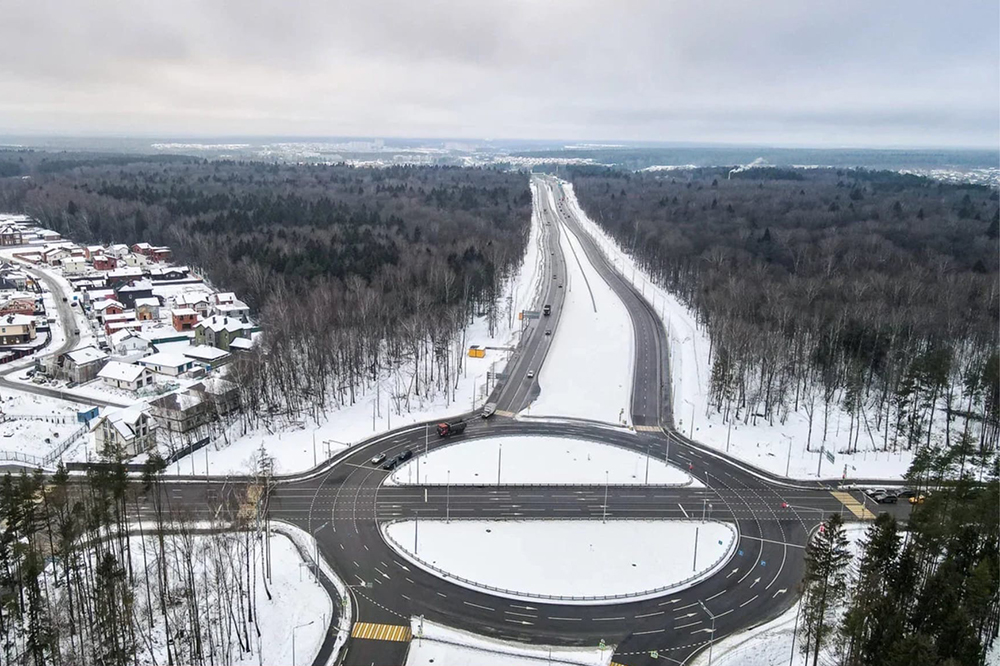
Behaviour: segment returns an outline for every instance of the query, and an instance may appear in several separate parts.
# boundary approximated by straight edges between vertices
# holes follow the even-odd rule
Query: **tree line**
[[[266,470],[259,468],[248,484],[222,485],[216,497],[219,513],[213,517],[208,504],[202,517],[215,527],[201,534],[191,526],[197,516],[174,504],[163,480],[164,462],[154,450],[144,466],[141,480],[130,477],[120,457],[109,456],[107,463],[91,467],[85,477],[73,477],[61,466],[48,479],[39,471],[0,478],[0,663],[39,666],[58,665],[225,664],[260,653],[265,629],[259,623],[257,599],[271,596],[270,540],[257,512],[245,510],[268,489]],[[266,489],[261,494],[249,492],[253,487]]]
[[[867,528],[857,556],[852,556],[840,515],[829,516],[807,548],[802,603],[796,638],[808,664],[833,663],[842,666],[977,666],[985,663],[986,651],[997,638],[1000,621],[1000,569],[998,513],[1000,498],[996,464],[976,457],[976,445],[967,437],[958,446],[923,457],[909,470],[908,481],[927,499],[916,505],[905,528],[889,513],[881,513]]]
[[[473,317],[485,316],[491,333],[511,315],[505,289],[524,255],[529,231],[531,197],[526,174],[475,168],[404,166],[381,168],[199,160],[192,158],[153,159],[141,156],[96,159],[68,154],[0,152],[0,161],[15,162],[25,177],[0,179],[0,209],[26,213],[76,241],[134,242],[141,240],[171,245],[177,259],[202,268],[213,283],[238,294],[255,312],[265,333],[257,350],[230,370],[242,391],[244,432],[273,418],[317,417],[333,407],[353,404],[389,375],[396,377],[389,396],[380,396],[398,412],[431,395],[451,395],[463,366],[463,331]]]
[[[986,186],[939,183],[919,176],[860,169],[714,168],[648,173],[578,166],[565,169],[585,210],[659,282],[692,308],[711,340],[711,408],[729,422],[783,421],[792,413],[804,414],[810,425],[808,448],[815,450],[828,438],[830,408],[839,407],[850,417],[850,450],[914,451],[923,446],[951,446],[962,435],[973,433],[981,450],[996,451],[1000,433],[1000,363],[997,346],[1000,293],[998,286],[998,192]]]

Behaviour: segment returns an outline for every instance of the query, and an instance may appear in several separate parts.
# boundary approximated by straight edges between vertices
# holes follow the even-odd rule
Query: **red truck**
[[[447,437],[456,434],[460,434],[466,429],[467,423],[463,421],[457,421],[455,422],[444,422],[437,425],[437,430],[439,437]]]

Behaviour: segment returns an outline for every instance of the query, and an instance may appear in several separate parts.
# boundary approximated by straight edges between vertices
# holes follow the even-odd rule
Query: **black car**
[[[398,462],[403,462],[411,458],[413,454],[412,450],[408,449],[400,453],[398,457]]]
[[[886,494],[881,496],[876,501],[880,504],[893,504],[897,503],[897,495],[891,494]]]
[[[900,498],[908,499],[916,496],[918,494],[916,492],[910,489],[904,489],[897,492],[897,497]]]
[[[393,470],[397,466],[398,462],[397,458],[390,459],[382,465],[382,469],[387,470]]]

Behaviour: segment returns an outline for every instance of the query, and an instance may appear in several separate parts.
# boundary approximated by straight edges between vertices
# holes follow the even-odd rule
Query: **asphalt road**
[[[560,200],[564,196],[553,179],[536,179],[541,195],[536,202],[548,248],[544,258],[543,284],[538,305],[552,304],[553,316],[529,321],[519,348],[508,364],[506,381],[493,391],[500,410],[514,412],[524,407],[541,389],[528,372],[538,373],[552,339],[543,332],[558,325],[567,265],[556,241],[559,233],[574,233],[588,258],[625,303],[633,322],[636,356],[631,410],[634,423],[644,427],[638,433],[584,422],[551,423],[471,416],[467,430],[453,439],[439,439],[430,424],[406,427],[353,447],[312,472],[283,480],[270,493],[269,515],[299,526],[316,537],[323,555],[350,587],[357,622],[406,625],[414,615],[479,634],[529,643],[592,646],[602,640],[615,647],[614,662],[625,664],[681,663],[710,644],[714,619],[714,640],[777,616],[793,603],[803,566],[803,548],[812,530],[831,512],[841,513],[847,521],[857,516],[821,482],[791,482],[749,467],[690,441],[672,429],[666,382],[669,372],[663,327],[647,301],[609,265]],[[711,504],[711,518],[734,523],[740,536],[733,556],[717,574],[689,588],[650,599],[586,605],[561,603],[557,600],[518,601],[462,586],[405,562],[383,539],[379,524],[394,519],[494,518],[627,519],[700,518]],[[563,436],[597,440],[667,460],[692,474],[705,488],[653,486],[516,486],[508,485],[383,487],[386,472],[368,462],[377,452],[393,456],[409,449],[419,456],[447,444],[509,434]],[[222,506],[233,502],[243,481],[200,478],[167,482],[165,490],[172,505],[185,507],[194,519],[216,515]],[[408,643],[352,638],[343,662],[350,665],[403,664]],[[328,654],[337,620],[333,619],[324,649]],[[905,519],[908,505],[889,508]],[[554,188],[555,208],[549,205],[546,188]]]

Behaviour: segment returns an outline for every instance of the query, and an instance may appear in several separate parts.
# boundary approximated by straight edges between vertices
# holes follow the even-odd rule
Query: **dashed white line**
[[[755,596],[740,605],[741,608],[747,605],[758,598],[758,595],[753,595]]]

